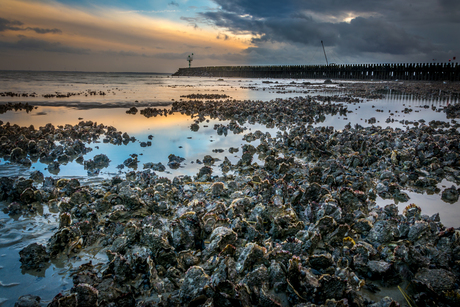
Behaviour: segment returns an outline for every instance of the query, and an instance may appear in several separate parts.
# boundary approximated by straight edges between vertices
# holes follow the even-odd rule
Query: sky
[[[0,0],[0,70],[48,70],[71,71],[144,72],[174,73],[180,67],[188,67],[187,56],[193,53],[193,66],[248,65],[306,65],[326,64],[321,41],[323,41],[329,63],[344,64],[389,63],[428,63],[457,62],[460,55],[460,0],[229,0],[9,0]]]

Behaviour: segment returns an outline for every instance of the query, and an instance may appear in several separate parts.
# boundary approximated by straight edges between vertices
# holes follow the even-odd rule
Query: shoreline
[[[458,99],[460,96],[460,82],[424,81],[392,81],[344,80],[334,79],[330,82],[310,83],[307,78],[302,80],[287,78],[245,78],[246,81],[270,80],[264,82],[267,90],[279,89],[279,87],[296,89],[300,91],[304,89],[312,89],[316,91],[344,94],[355,97],[368,98],[380,94],[392,92],[401,95],[411,95],[416,98],[425,99],[447,99],[451,98]],[[145,102],[133,101],[125,101],[101,102],[81,100],[67,100],[73,96],[86,95],[88,93],[63,93],[56,97],[58,92],[51,94],[41,94],[21,92],[1,92],[0,96],[8,98],[0,101],[0,105],[15,103],[26,103],[33,104],[37,106],[64,106],[86,108],[92,108],[99,107],[104,108],[129,107],[133,106],[138,107],[146,107],[150,106],[154,107],[171,105],[175,101],[149,101]],[[109,94],[101,90],[87,90],[90,92],[99,93],[104,97]],[[227,79],[237,80],[242,79],[237,77],[228,77]],[[290,81],[292,82],[279,84],[278,81]],[[204,97],[198,100],[209,99]],[[38,100],[39,97],[45,100]],[[225,81],[223,78],[218,80]],[[209,97],[212,100],[216,98]]]

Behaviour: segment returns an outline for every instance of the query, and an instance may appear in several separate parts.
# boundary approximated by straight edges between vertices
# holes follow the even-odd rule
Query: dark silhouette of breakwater
[[[200,76],[223,77],[264,78],[325,78],[363,80],[415,80],[438,81],[460,81],[460,65],[457,63],[403,63],[399,64],[361,64],[339,65],[295,65],[273,66],[218,66],[181,68],[172,76]]]

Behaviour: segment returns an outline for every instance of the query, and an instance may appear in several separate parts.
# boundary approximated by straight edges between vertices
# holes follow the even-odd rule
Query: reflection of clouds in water
[[[446,121],[450,121],[446,116],[445,112],[437,111],[447,105],[447,100],[437,100],[415,99],[407,96],[399,95],[387,95],[385,99],[369,100],[363,101],[362,103],[350,104],[345,104],[350,112],[345,116],[334,115],[336,116],[326,115],[326,121],[315,125],[320,126],[332,126],[336,129],[343,129],[350,121],[354,126],[355,122],[364,127],[372,126],[366,120],[375,117],[376,121],[375,126],[398,128],[405,129],[406,126],[413,127],[413,125],[405,125],[404,121],[408,121],[417,122],[422,119],[426,120],[426,124],[433,120]],[[403,113],[404,108],[412,109],[411,113]],[[394,122],[386,122],[387,118],[394,119]],[[432,110],[433,106],[437,110]]]
[[[414,203],[421,208],[422,215],[426,215],[431,216],[437,213],[439,213],[441,221],[446,227],[458,227],[460,218],[460,211],[459,209],[460,201],[455,202],[457,203],[452,204],[445,202],[441,199],[441,193],[435,194],[430,195],[426,193],[421,194],[421,193],[412,192],[405,190],[401,190],[406,193],[407,193],[410,198],[408,202],[402,203],[401,202],[397,204],[400,213],[403,212],[404,208],[410,204]],[[383,207],[390,204],[394,204],[396,201],[389,199],[383,199],[378,196],[376,201],[379,206]],[[449,187],[451,184],[449,182]]]
[[[63,107],[50,107],[42,106],[37,109],[38,113],[10,112],[3,114],[1,120],[27,127],[32,124],[37,128],[50,122],[54,125],[77,124],[81,118],[109,126],[113,126],[119,131],[126,132],[138,140],[134,143],[119,146],[103,143],[89,144],[94,150],[86,155],[83,159],[88,160],[101,153],[107,154],[111,161],[109,167],[102,170],[99,176],[111,176],[120,172],[117,167],[134,153],[139,154],[138,170],[143,170],[143,164],[149,162],[167,164],[169,154],[175,154],[186,159],[178,170],[169,170],[170,174],[158,172],[159,176],[173,177],[180,174],[195,175],[202,166],[193,162],[207,155],[220,159],[213,167],[213,174],[219,173],[218,165],[227,157],[233,164],[237,163],[242,154],[241,146],[247,142],[242,139],[244,135],[259,130],[264,133],[268,131],[274,139],[278,130],[274,128],[268,129],[262,124],[251,125],[246,122],[240,126],[250,128],[237,135],[228,130],[228,136],[220,135],[213,128],[216,123],[226,125],[230,122],[213,119],[199,123],[200,128],[198,132],[191,132],[190,125],[195,121],[191,117],[177,113],[172,115],[147,118],[139,113],[134,116],[126,114],[126,108],[114,108],[82,110]],[[219,92],[223,89],[234,99],[245,100],[252,99],[266,101],[277,98],[300,97],[308,96],[296,93],[286,94],[276,94],[274,89],[256,91],[247,89],[241,89],[240,86],[254,86],[258,88],[266,87],[262,80],[246,79],[227,79],[217,82],[215,78],[158,78],[164,85],[146,84],[155,83],[145,79],[123,76],[124,80],[119,80],[114,83],[110,80],[103,86],[103,90],[111,93],[105,97],[86,97],[87,103],[106,104],[111,101],[115,103],[131,103],[137,99],[140,103],[147,101],[171,101],[172,98],[178,100],[179,96],[200,92]],[[372,125],[365,121],[374,116],[377,122],[375,126],[405,128],[403,121],[418,121],[423,118],[428,123],[432,120],[448,121],[444,112],[435,111],[447,106],[448,100],[439,100],[414,99],[408,96],[390,94],[379,100],[365,100],[361,103],[344,104],[351,112],[344,116],[334,115],[326,115],[324,121],[313,126],[332,126],[336,129],[343,129],[348,122],[366,127]],[[20,81],[16,88],[23,87],[25,91],[54,91],[58,85],[60,92],[76,91],[79,87],[83,90],[100,88],[100,78],[88,79],[88,84],[74,84],[71,89],[66,87],[73,82],[69,81],[64,84],[57,82],[29,83],[25,87]],[[426,212],[422,206],[425,215],[432,211],[448,212],[459,203],[445,207],[440,195],[431,195],[408,193],[411,198],[421,204],[428,203]],[[59,176],[87,176],[83,166],[75,162],[71,162],[66,165],[60,165]],[[34,162],[32,170],[41,170],[46,177],[51,175],[43,169],[49,166]],[[454,211],[441,219],[448,225],[450,216],[456,216]],[[231,146],[241,149],[236,153],[230,154],[228,150]],[[152,141],[151,147],[141,147],[140,142]],[[263,165],[256,152],[253,161],[260,165]],[[257,140],[249,143],[256,148],[261,142]],[[286,85],[293,80],[275,80]],[[126,95],[112,95],[112,92],[126,92]],[[406,108],[411,108],[412,112],[406,114],[402,112]],[[222,153],[211,152],[214,149],[224,149]],[[385,123],[387,118],[395,119],[395,122]],[[149,140],[148,135],[154,135],[153,139]],[[322,95],[332,95],[329,93],[318,93]],[[124,173],[132,169],[124,168]],[[400,208],[406,205],[399,203]],[[299,84],[303,80],[295,80]],[[61,102],[66,103],[65,97]]]

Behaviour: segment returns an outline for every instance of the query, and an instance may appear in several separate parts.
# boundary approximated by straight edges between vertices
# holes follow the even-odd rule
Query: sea
[[[98,140],[86,145],[93,150],[83,157],[88,160],[99,154],[106,154],[110,160],[109,166],[96,173],[89,173],[82,164],[71,162],[60,166],[59,172],[49,172],[47,166],[37,161],[28,169],[0,158],[0,176],[18,176],[28,177],[32,171],[39,170],[47,177],[60,178],[76,178],[84,185],[98,185],[105,179],[115,176],[123,177],[126,173],[134,170],[122,164],[135,153],[139,161],[137,170],[142,170],[145,162],[168,164],[168,155],[173,154],[185,158],[179,169],[168,168],[158,175],[170,178],[180,175],[194,176],[202,166],[200,162],[206,154],[224,161],[225,156],[234,164],[241,158],[241,151],[231,154],[227,151],[231,147],[240,147],[247,142],[243,138],[244,134],[259,130],[275,136],[281,131],[258,124],[243,124],[245,131],[241,134],[217,135],[214,125],[228,123],[210,118],[199,124],[199,131],[189,129],[196,120],[189,115],[176,113],[165,116],[146,117],[138,112],[134,115],[126,112],[135,106],[139,111],[147,107],[170,110],[173,101],[187,100],[186,96],[191,94],[228,95],[225,99],[270,101],[276,99],[323,95],[337,95],[337,82],[324,85],[324,80],[223,78],[207,77],[175,77],[170,74],[147,73],[10,71],[0,71],[0,104],[21,102],[34,106],[31,111],[19,110],[8,111],[0,115],[1,122],[28,127],[32,125],[37,128],[50,123],[56,126],[75,125],[82,121],[89,121],[114,127],[136,140],[126,145],[114,145]],[[34,216],[10,216],[2,211],[8,204],[0,201],[0,306],[13,306],[19,296],[25,294],[39,295],[46,305],[56,294],[72,287],[71,272],[81,264],[91,260],[93,264],[106,261],[106,255],[97,251],[82,253],[70,259],[64,256],[50,263],[40,271],[24,271],[20,266],[19,251],[33,242],[45,244],[58,226],[57,214],[45,206]],[[405,121],[435,120],[448,121],[444,112],[438,112],[448,104],[458,102],[457,98],[437,99],[419,99],[409,95],[392,93],[389,89],[380,99],[364,99],[359,103],[346,104],[351,112],[345,116],[327,115],[325,120],[315,126],[331,126],[340,131],[347,123],[369,126],[368,118],[374,117],[376,121],[373,125],[406,129]],[[439,212],[443,224],[449,227],[460,227],[460,203],[447,203],[441,200],[441,195],[404,191],[410,196],[409,202],[396,204],[401,211],[410,203],[416,203],[427,216]],[[445,180],[437,185],[441,191],[456,184]],[[377,204],[384,206],[395,202],[378,198]],[[400,112],[407,107],[415,110],[410,113]],[[149,141],[152,145],[144,147],[140,144]],[[219,174],[219,167],[213,167],[214,174]],[[301,85],[305,82],[310,82],[308,89]],[[253,141],[252,145],[256,147],[259,141]]]

